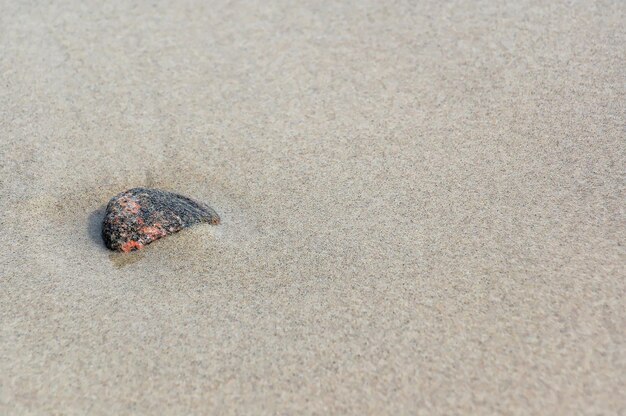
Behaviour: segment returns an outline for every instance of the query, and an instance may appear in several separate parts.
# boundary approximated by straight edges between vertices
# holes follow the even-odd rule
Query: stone
[[[133,188],[117,195],[110,200],[107,206],[102,226],[102,236],[106,246],[112,250],[124,252],[128,252],[140,249],[154,241],[199,223],[219,224],[220,219],[217,213],[207,205],[178,194],[157,189],[141,188]]]

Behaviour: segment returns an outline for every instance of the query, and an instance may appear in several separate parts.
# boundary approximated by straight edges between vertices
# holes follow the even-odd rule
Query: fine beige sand
[[[517,414],[614,415],[626,413],[626,30],[626,4],[622,1],[270,1],[106,1],[0,1],[0,414],[43,414],[329,414]],[[210,204],[222,216],[222,226],[199,226],[157,242],[130,256],[108,252],[99,237],[103,206],[116,193],[140,185],[176,191]]]

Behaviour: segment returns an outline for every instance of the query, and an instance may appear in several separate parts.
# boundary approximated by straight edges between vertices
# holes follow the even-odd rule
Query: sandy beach
[[[45,414],[317,414],[321,415],[580,414],[617,415],[626,413],[626,49],[626,4],[621,1],[557,2],[529,1],[326,1],[30,2],[0,1],[0,413],[7,415]],[[175,191],[207,203],[219,213],[222,224],[192,227],[128,255],[106,250],[99,235],[105,205],[113,195],[137,185]]]

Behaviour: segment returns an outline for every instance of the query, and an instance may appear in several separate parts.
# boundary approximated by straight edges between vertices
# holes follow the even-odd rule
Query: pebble
[[[217,213],[207,205],[178,194],[157,189],[141,188],[133,188],[117,195],[110,200],[107,206],[102,226],[102,236],[106,246],[112,250],[126,252],[138,250],[156,240],[174,233],[198,223],[219,224],[220,219]]]

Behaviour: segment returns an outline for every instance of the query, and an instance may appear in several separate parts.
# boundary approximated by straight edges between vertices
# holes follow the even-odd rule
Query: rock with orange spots
[[[134,188],[119,194],[111,199],[107,206],[102,228],[102,236],[107,247],[112,250],[128,252],[140,249],[156,240],[198,223],[219,224],[220,219],[217,213],[206,205],[181,195],[156,189],[140,188]]]

